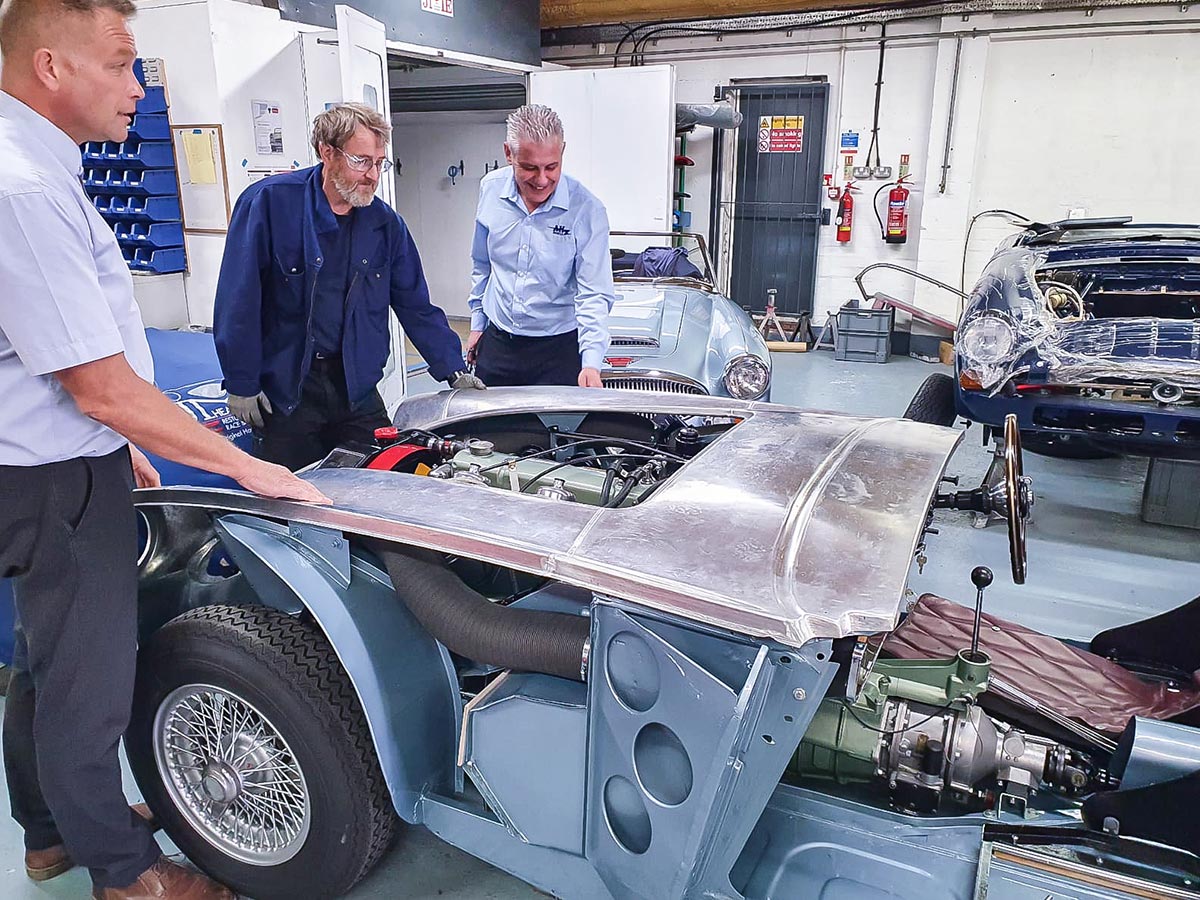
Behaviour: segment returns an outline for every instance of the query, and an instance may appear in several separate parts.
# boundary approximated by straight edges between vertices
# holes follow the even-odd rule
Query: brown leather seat
[[[1165,720],[1193,718],[1187,714],[1200,708],[1200,672],[1194,673],[1190,684],[1178,686],[1144,680],[1116,663],[1011,622],[983,614],[979,646],[991,656],[993,675],[1054,711],[1110,735],[1118,735],[1133,716]],[[949,658],[970,645],[975,610],[928,593],[919,599],[903,623],[885,639],[882,654],[897,658]]]

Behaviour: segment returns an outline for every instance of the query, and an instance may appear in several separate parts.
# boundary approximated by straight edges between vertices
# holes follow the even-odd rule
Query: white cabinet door
[[[362,103],[383,114],[390,122],[390,100],[388,76],[386,29],[382,23],[348,6],[339,5],[335,7],[343,102]],[[394,179],[388,174],[380,178],[377,194],[390,205],[394,202]],[[391,155],[390,137],[387,156]]]
[[[382,23],[348,6],[338,5],[335,9],[343,102],[362,103],[380,112],[390,121],[390,100],[388,76],[386,28]],[[378,388],[390,415],[406,394],[406,338],[395,316],[389,316],[392,351]],[[390,205],[394,205],[395,182],[391,173],[381,175],[376,194]],[[392,159],[390,128],[385,157]]]
[[[612,229],[628,231],[670,231],[671,225],[675,114],[675,73],[672,65],[534,72],[529,75],[529,101],[553,108],[563,121],[567,147],[562,168],[580,181],[606,205]]]

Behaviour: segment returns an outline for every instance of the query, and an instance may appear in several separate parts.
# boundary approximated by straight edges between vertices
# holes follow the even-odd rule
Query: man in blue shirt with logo
[[[214,335],[232,412],[254,428],[254,454],[294,470],[322,458],[335,447],[371,444],[375,429],[390,423],[377,387],[390,352],[389,316],[394,311],[406,333],[429,364],[431,375],[455,388],[483,388],[483,383],[466,371],[460,341],[441,310],[432,305],[416,246],[402,218],[374,194],[380,180],[392,167],[386,156],[389,125],[378,112],[362,104],[344,103],[330,108],[315,118],[311,143],[322,160],[318,166],[268,178],[247,189],[239,198],[231,220],[215,299]]]
[[[564,137],[560,116],[546,106],[528,104],[509,116],[504,150],[509,166],[489,174],[482,180],[472,250],[471,332],[468,343],[468,359],[476,362],[476,374],[489,385],[572,385],[602,387],[600,371],[608,343],[608,316],[615,298],[609,250],[609,226],[605,206],[577,180],[562,173]]]
[[[27,877],[44,882],[78,865],[89,868],[95,900],[233,900],[232,891],[165,858],[143,818],[129,809],[123,791],[117,746],[129,722],[136,668],[138,625],[137,529],[131,488],[157,486],[160,476],[131,441],[160,456],[236,479],[243,487],[267,496],[324,502],[319,490],[281,467],[252,458],[187,414],[153,385],[153,364],[129,271],[115,236],[82,189],[80,142],[124,142],[143,91],[134,73],[136,46],[127,21],[136,9],[131,0],[7,0],[0,16],[0,376],[0,575],[13,578],[17,616],[16,643],[3,723],[4,766],[13,816],[23,829]]]

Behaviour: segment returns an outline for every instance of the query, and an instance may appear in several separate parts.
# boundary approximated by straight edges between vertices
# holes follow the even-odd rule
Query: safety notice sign
[[[454,17],[453,0],[421,0],[421,7],[423,11],[430,12],[449,17]]]
[[[803,152],[803,142],[804,116],[762,116],[759,121],[758,152]]]

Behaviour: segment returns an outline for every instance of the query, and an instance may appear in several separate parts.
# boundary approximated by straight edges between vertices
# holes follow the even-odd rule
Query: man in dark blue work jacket
[[[253,426],[255,455],[295,469],[322,458],[335,447],[371,444],[376,428],[390,423],[377,387],[389,354],[389,309],[395,311],[405,332],[429,364],[432,376],[457,388],[483,388],[483,383],[465,370],[461,344],[442,311],[432,305],[416,246],[401,216],[374,195],[380,178],[391,168],[386,153],[388,126],[382,115],[361,104],[338,104],[315,118],[312,142],[322,161],[318,166],[265,179],[242,193],[232,216],[215,299],[214,335],[232,413]]]

